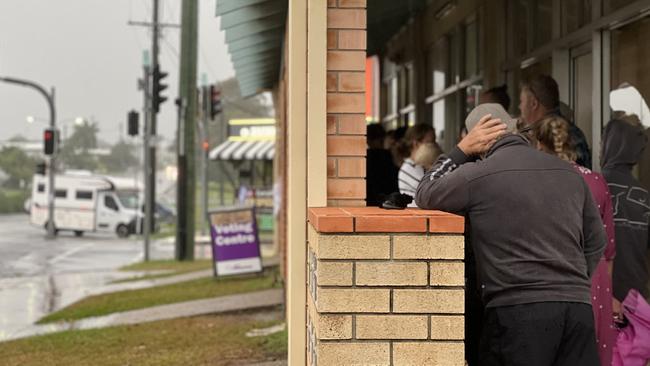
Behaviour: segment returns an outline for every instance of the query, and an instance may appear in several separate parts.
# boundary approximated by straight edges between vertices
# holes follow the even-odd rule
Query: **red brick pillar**
[[[366,0],[328,0],[327,27],[327,147],[327,174],[328,178],[327,185],[328,206],[365,206],[366,191],[365,186],[366,125],[365,118],[365,69],[366,47]]]

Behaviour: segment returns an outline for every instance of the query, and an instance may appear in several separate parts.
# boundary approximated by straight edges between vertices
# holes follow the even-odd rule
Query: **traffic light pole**
[[[156,144],[157,124],[157,117],[158,105],[152,105],[150,100],[149,109],[149,139],[147,146],[149,150],[148,161],[150,173],[147,178],[150,188],[149,196],[147,199],[149,210],[146,215],[149,219],[147,226],[150,232],[155,228],[155,219],[156,185]],[[152,56],[151,70],[159,70],[159,0],[153,0],[152,30]],[[153,98],[157,90],[153,90],[149,97]],[[146,89],[151,91],[151,88]]]
[[[203,108],[202,115],[202,119],[198,125],[199,127],[201,146],[200,152],[201,156],[201,210],[202,214],[201,221],[201,234],[205,236],[208,227],[208,223],[207,219],[209,206],[208,203],[209,198],[208,193],[208,151],[209,146],[208,125],[208,121],[210,117],[210,108],[211,98],[208,94],[210,90],[209,86],[204,86],[201,88],[202,92],[202,104]]]
[[[153,188],[151,184],[152,180],[151,177],[154,177],[153,181],[155,182],[155,177],[151,162],[151,150],[152,117],[154,114],[151,107],[150,86],[150,76],[151,72],[145,51],[144,74],[143,80],[144,120],[143,143],[143,154],[145,195],[144,196],[144,209],[143,236],[144,237],[143,244],[144,261],[149,261],[150,257],[150,237],[152,225],[152,211],[151,196],[153,196]]]
[[[56,146],[55,151],[49,156],[48,183],[48,210],[47,233],[47,238],[52,239],[56,238],[56,232],[54,220],[55,183],[55,176],[56,156],[58,148],[58,141],[55,141],[54,145]],[[55,87],[52,87],[50,93],[44,88],[38,84],[27,80],[5,77],[0,77],[0,81],[21,86],[33,88],[43,95],[47,101],[50,112],[50,127],[54,130],[56,130]],[[58,138],[58,132],[54,137]]]

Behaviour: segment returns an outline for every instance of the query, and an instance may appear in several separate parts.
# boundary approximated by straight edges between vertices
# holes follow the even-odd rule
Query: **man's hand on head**
[[[458,147],[468,156],[479,155],[488,151],[491,146],[497,141],[499,137],[506,133],[507,125],[499,119],[492,119],[492,116],[488,114],[481,118],[475,127],[459,142]]]

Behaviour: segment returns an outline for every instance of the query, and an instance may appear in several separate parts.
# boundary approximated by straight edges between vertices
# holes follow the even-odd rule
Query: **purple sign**
[[[216,211],[209,213],[211,231],[213,259],[215,272],[217,276],[247,273],[260,272],[262,267],[257,226],[254,208],[244,207]]]

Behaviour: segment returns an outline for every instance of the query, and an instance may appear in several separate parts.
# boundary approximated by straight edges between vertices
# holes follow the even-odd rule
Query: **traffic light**
[[[162,93],[164,90],[168,88],[168,85],[162,83],[164,78],[168,77],[168,73],[161,71],[157,65],[153,71],[152,99],[152,104],[154,113],[158,113],[160,109],[160,104],[164,103],[167,99],[167,97],[163,96]]]
[[[45,162],[38,162],[36,166],[36,174],[41,175],[45,175],[47,167]]]
[[[210,115],[211,119],[215,118],[217,114],[221,113],[222,109],[221,98],[221,92],[215,85],[211,85],[210,88]]]
[[[44,132],[44,155],[52,155],[56,153],[58,138],[58,130],[51,128],[47,128]]]
[[[133,136],[134,136],[138,135],[139,129],[139,115],[136,111],[132,110],[132,111],[128,112],[128,135]]]

